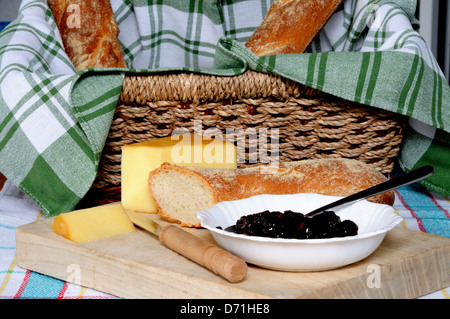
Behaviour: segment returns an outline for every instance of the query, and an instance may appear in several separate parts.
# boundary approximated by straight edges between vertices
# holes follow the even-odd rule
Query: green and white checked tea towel
[[[76,72],[64,51],[58,30],[45,0],[23,0],[18,18],[0,33],[0,170],[12,182],[39,204],[48,217],[73,209],[90,188],[95,178],[99,160],[110,126],[125,72],[147,72],[185,70],[221,75],[235,75],[250,69],[278,74],[343,98],[406,115],[426,127],[428,134],[413,131],[406,137],[400,158],[403,169],[408,170],[425,163],[436,165],[436,173],[426,186],[445,195],[450,193],[449,133],[450,129],[450,88],[429,49],[417,32],[417,24],[414,18],[416,3],[412,0],[345,0],[305,54],[277,56],[258,58],[242,45],[261,22],[271,4],[271,0],[170,0],[162,1],[140,0],[111,0],[121,32],[119,36],[130,69],[99,69]]]

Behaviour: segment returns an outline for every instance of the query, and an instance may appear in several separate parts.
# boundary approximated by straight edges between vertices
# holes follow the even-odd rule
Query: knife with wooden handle
[[[232,283],[236,283],[241,281],[245,278],[247,271],[247,265],[245,261],[225,250],[215,245],[193,235],[174,225],[162,226],[150,219],[140,214],[130,210],[125,209],[125,211],[133,223],[137,226],[150,232],[159,237],[160,242],[165,246],[217,274]]]

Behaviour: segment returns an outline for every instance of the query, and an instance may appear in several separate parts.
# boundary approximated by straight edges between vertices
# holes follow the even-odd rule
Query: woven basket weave
[[[208,128],[219,128],[227,140],[226,129],[247,132],[251,129],[277,129],[279,134],[279,161],[286,161],[331,157],[340,157],[357,159],[369,164],[385,174],[391,171],[402,140],[403,121],[397,114],[340,99],[281,77],[251,71],[247,71],[242,75],[227,77],[185,73],[138,75],[126,75],[120,98],[101,159],[97,177],[91,191],[110,191],[109,197],[120,190],[121,147],[124,145],[171,135],[176,129],[184,128],[194,133],[194,121],[201,121],[202,132],[206,132]],[[251,165],[252,144],[246,138],[244,157],[240,159],[240,166]]]

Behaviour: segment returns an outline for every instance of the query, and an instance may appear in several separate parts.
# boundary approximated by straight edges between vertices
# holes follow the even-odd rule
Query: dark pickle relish
[[[243,216],[234,225],[225,229],[244,235],[277,238],[306,239],[314,239],[353,236],[358,234],[358,227],[353,221],[349,220],[341,221],[339,217],[332,211],[326,211],[313,217],[305,216],[304,214],[287,210],[283,213],[279,211],[271,211],[267,210],[262,212]]]

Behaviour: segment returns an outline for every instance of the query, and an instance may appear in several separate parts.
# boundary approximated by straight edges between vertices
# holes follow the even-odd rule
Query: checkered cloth
[[[247,69],[278,74],[343,98],[407,115],[435,129],[429,141],[409,139],[400,161],[406,171],[432,160],[437,173],[428,179],[430,189],[444,193],[450,190],[446,139],[450,126],[450,89],[430,51],[416,31],[417,24],[413,16],[415,9],[414,1],[390,1],[346,0],[334,15],[305,54],[277,56],[258,58],[242,45],[261,22],[271,4],[269,0],[223,1],[199,1],[171,0],[160,2],[141,0],[130,1],[116,0],[111,1],[121,31],[119,37],[130,69],[103,69],[87,70],[76,73],[64,50],[58,30],[45,0],[23,0],[18,18],[5,28],[0,35],[0,171],[41,207],[45,215],[49,216],[72,210],[90,188],[96,175],[99,160],[110,126],[125,72],[147,72],[185,70],[214,74],[231,75],[242,73]],[[419,155],[408,155],[421,146]],[[440,147],[435,146],[436,141],[441,142]]]

